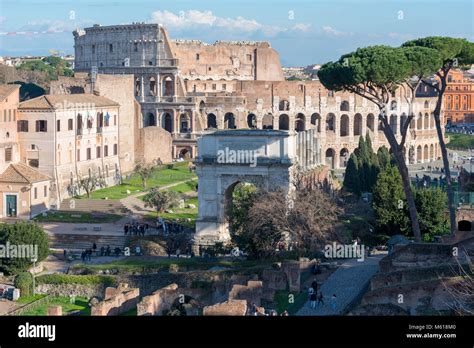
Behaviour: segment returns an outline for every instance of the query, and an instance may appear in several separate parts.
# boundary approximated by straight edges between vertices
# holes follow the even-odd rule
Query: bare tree
[[[153,172],[154,167],[143,163],[139,163],[135,165],[134,171],[140,176],[142,183],[142,187],[145,188],[147,187],[147,181],[151,176]]]
[[[94,174],[89,175],[91,176],[85,177],[80,177],[78,181],[78,185],[80,189],[83,189],[86,193],[87,197],[90,198],[91,193],[97,189],[97,188],[101,188],[106,186],[105,184],[105,180],[101,177]]]

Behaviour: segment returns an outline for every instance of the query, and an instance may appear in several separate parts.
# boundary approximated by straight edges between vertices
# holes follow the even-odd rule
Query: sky
[[[0,0],[0,56],[46,55],[55,50],[63,55],[74,53],[72,31],[77,28],[89,27],[94,24],[109,25],[137,22],[159,23],[165,26],[172,39],[195,39],[210,43],[220,40],[268,41],[279,53],[283,66],[303,66],[326,63],[360,47],[379,44],[397,46],[405,41],[420,37],[436,35],[466,38],[474,42],[474,9],[472,0],[256,0]]]

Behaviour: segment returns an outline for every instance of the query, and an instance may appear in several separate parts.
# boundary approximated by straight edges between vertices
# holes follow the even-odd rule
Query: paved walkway
[[[324,305],[312,309],[308,301],[296,314],[300,316],[314,316],[337,315],[341,315],[349,304],[357,298],[359,294],[367,283],[378,270],[378,262],[386,255],[377,255],[365,259],[364,262],[359,262],[355,259],[351,259],[346,261],[333,273],[329,277],[318,289],[318,294],[322,291],[324,298]],[[331,307],[331,296],[336,293],[336,312]]]

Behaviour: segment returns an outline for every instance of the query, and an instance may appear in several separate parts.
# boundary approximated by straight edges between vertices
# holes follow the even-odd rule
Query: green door
[[[6,209],[7,217],[16,217],[17,215],[17,196],[15,195],[6,195]]]

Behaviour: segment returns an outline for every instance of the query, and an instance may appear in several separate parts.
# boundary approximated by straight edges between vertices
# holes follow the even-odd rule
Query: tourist
[[[64,260],[67,260],[67,250],[65,249],[64,248],[63,253]]]
[[[106,256],[110,256],[111,254],[111,249],[109,245],[107,245],[105,253]]]
[[[114,250],[116,258],[117,257],[119,257],[121,253],[121,251],[119,247],[116,247]]]
[[[85,258],[85,253],[84,250],[81,254],[81,259],[84,263],[86,261]]]
[[[316,279],[314,280],[313,281],[311,285],[312,290],[313,288],[314,293],[318,294],[317,293],[317,287],[318,285]]]
[[[311,287],[309,287],[308,290],[308,299],[310,299],[312,294],[314,293],[314,289]]]
[[[321,291],[320,293],[317,300],[318,300],[317,302],[318,308],[320,303],[323,307],[324,305],[324,299],[323,294]]]
[[[310,296],[310,307],[313,309],[315,309],[316,305],[317,298],[317,294],[313,292],[312,292]],[[312,289],[311,287],[310,289]]]
[[[97,247],[96,243],[93,243],[92,250],[95,255],[96,253]]]
[[[282,312],[281,316],[289,316],[289,314],[287,310],[286,310]]]
[[[124,234],[126,237],[129,231],[129,227],[128,223],[124,225]]]
[[[105,254],[105,248],[103,245],[100,249],[100,256],[104,256]]]
[[[336,312],[337,304],[337,299],[336,294],[333,294],[331,298],[331,307],[334,312]]]

